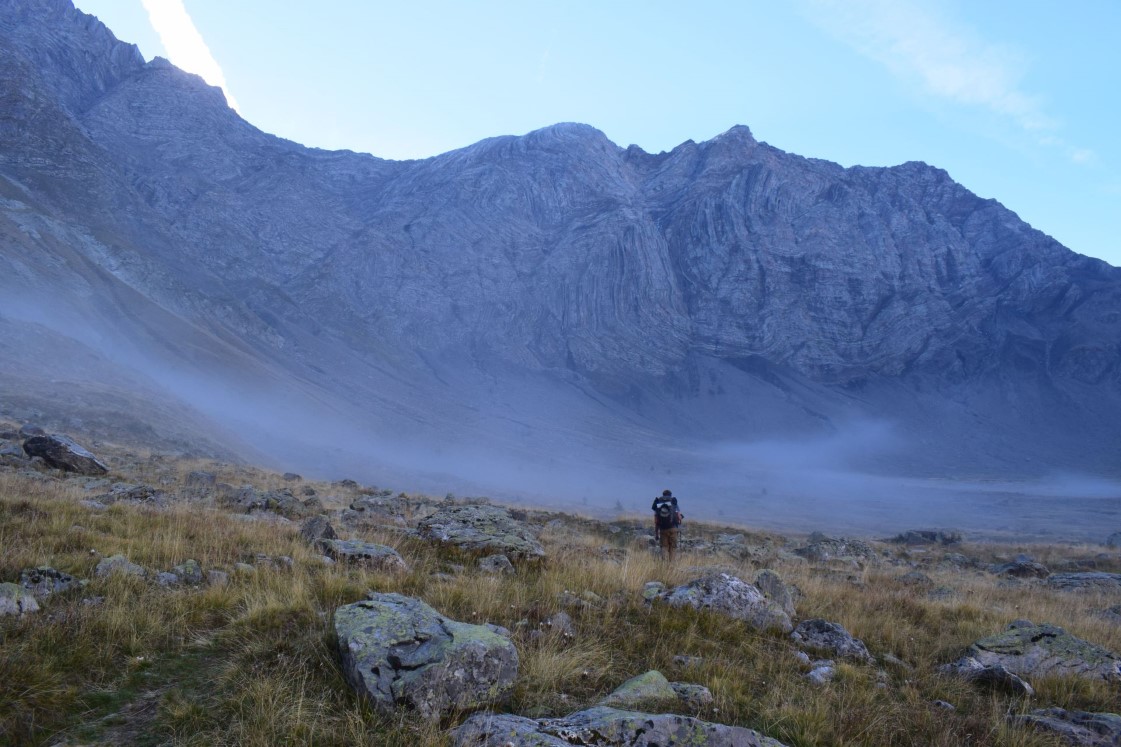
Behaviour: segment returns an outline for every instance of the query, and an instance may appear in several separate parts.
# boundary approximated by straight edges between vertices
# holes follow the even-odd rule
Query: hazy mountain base
[[[1057,741],[1007,719],[1043,705],[1093,711],[1116,710],[1117,684],[1058,678],[1033,679],[1037,696],[1028,702],[936,674],[937,665],[956,659],[970,643],[1022,618],[1050,622],[1114,651],[1121,650],[1121,628],[1097,613],[1119,601],[1117,593],[1061,593],[1039,582],[997,578],[984,570],[985,564],[1025,551],[1053,569],[1121,570],[1121,554],[1098,547],[966,544],[946,550],[877,545],[877,557],[810,563],[790,552],[798,540],[724,525],[686,524],[687,539],[705,541],[740,531],[736,555],[684,552],[675,567],[660,565],[650,551],[648,517],[602,522],[565,514],[526,514],[546,547],[547,561],[502,577],[480,572],[472,556],[407,538],[390,522],[353,533],[355,537],[394,545],[412,566],[407,574],[386,575],[343,565],[328,566],[298,538],[295,526],[262,514],[253,522],[218,511],[188,473],[209,468],[218,482],[269,489],[296,485],[316,491],[331,513],[375,489],[352,485],[291,481],[260,470],[112,450],[101,455],[113,466],[113,478],[156,485],[178,499],[166,506],[117,504],[102,510],[78,502],[106,489],[106,482],[48,473],[0,471],[0,581],[15,580],[22,569],[46,564],[87,579],[100,558],[119,553],[152,570],[167,569],[191,557],[205,570],[230,571],[228,583],[168,588],[130,577],[95,578],[84,589],[48,597],[37,614],[0,620],[0,740],[10,744],[251,745],[291,744],[446,745],[455,723],[423,724],[408,712],[386,719],[369,710],[343,682],[331,633],[331,611],[372,589],[415,595],[455,619],[495,623],[513,630],[521,664],[517,690],[506,711],[535,717],[560,716],[595,703],[624,680],[651,669],[710,688],[715,701],[683,711],[711,721],[746,726],[796,746],[843,744],[1056,747]],[[677,585],[705,572],[696,566],[723,568],[750,579],[759,568],[773,568],[801,590],[797,618],[823,617],[839,622],[867,644],[881,666],[839,663],[832,683],[813,684],[786,636],[758,633],[719,615],[643,603],[643,584],[654,579]],[[401,506],[434,506],[437,499],[402,495]],[[549,624],[561,610],[573,620],[567,632]],[[918,570],[929,580],[919,583],[903,574]],[[253,572],[234,572],[238,562],[255,565]]]

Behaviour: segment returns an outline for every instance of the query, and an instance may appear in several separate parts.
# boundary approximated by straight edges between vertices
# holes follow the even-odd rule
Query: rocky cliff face
[[[897,449],[891,455],[855,454],[885,470],[1019,473],[1026,458],[1058,467],[1096,470],[1113,464],[1121,439],[1121,271],[1067,250],[994,201],[979,199],[940,170],[917,162],[891,168],[849,168],[785,153],[755,140],[746,126],[657,155],[618,147],[591,126],[564,123],[520,137],[498,137],[424,161],[389,162],[361,154],[312,150],[262,133],[231,111],[218,90],[158,59],[149,63],[65,0],[17,0],[0,10],[0,269],[9,298],[49,293],[107,339],[119,340],[152,367],[171,367],[198,384],[251,390],[266,381],[270,399],[427,444],[511,454],[511,460],[583,460],[583,448],[630,469],[685,463],[708,442],[843,435],[856,420],[888,423]],[[478,451],[428,466],[487,480]]]

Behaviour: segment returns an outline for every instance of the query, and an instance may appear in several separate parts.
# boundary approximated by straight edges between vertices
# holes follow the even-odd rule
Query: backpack
[[[655,510],[656,526],[660,529],[666,529],[675,527],[679,523],[675,507],[671,501],[659,501]]]

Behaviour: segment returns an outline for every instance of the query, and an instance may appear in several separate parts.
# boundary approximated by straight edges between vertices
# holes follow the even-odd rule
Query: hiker
[[[685,516],[679,512],[678,500],[669,489],[665,489],[660,497],[655,498],[652,506],[655,516],[655,537],[664,556],[671,562],[674,558],[678,542],[679,528]]]

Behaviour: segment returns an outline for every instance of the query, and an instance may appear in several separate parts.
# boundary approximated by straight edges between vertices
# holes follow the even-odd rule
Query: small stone
[[[101,560],[97,565],[95,569],[95,576],[99,577],[103,577],[118,573],[140,577],[146,576],[147,572],[144,568],[136,564],[131,563],[125,556],[118,554]]]
[[[182,583],[182,579],[174,573],[168,572],[159,572],[156,576],[156,581],[158,585],[165,587],[177,586]]]
[[[515,568],[507,556],[503,554],[497,554],[481,558],[478,562],[479,567],[482,571],[493,574],[511,574],[515,573]]]
[[[207,571],[207,583],[211,586],[224,586],[228,584],[229,580],[229,574],[226,572],[214,569]]]

